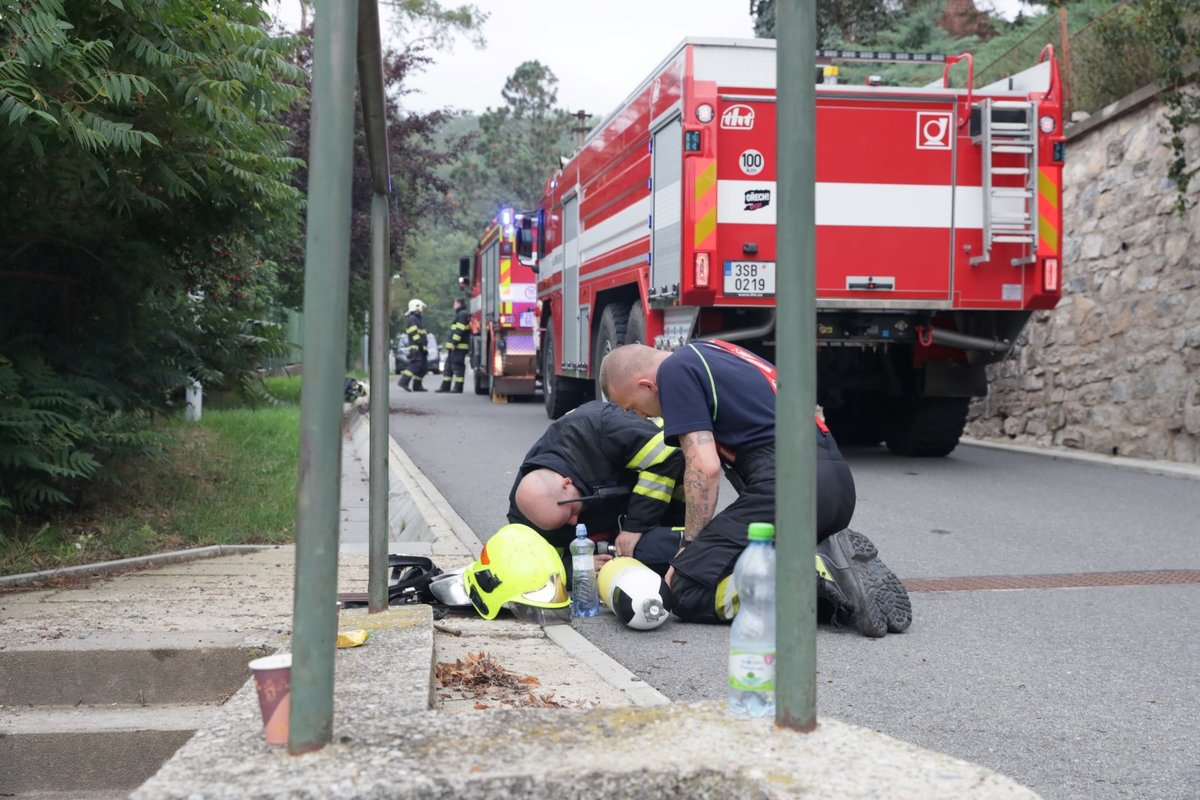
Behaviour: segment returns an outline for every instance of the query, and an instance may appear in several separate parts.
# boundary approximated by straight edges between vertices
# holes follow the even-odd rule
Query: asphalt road
[[[1120,467],[963,445],[945,459],[902,459],[879,448],[846,450],[859,490],[854,526],[874,539],[884,559],[904,580],[1016,575],[1015,589],[913,592],[914,624],[907,633],[874,640],[824,626],[818,629],[818,713],[994,768],[1049,798],[1197,798],[1200,786],[1200,583],[1049,588],[1021,587],[1022,575],[1126,573],[1115,582],[1128,584],[1147,571],[1200,570],[1200,480],[1159,476]],[[391,434],[483,540],[504,522],[508,490],[523,453],[549,423],[539,400],[493,404],[469,388],[464,396],[392,392]],[[667,696],[682,701],[722,698],[725,691],[727,628],[669,622],[653,632],[637,633],[606,616],[574,623],[590,640]]]

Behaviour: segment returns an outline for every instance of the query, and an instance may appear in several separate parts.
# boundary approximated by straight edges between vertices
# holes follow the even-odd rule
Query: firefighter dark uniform
[[[568,571],[571,567],[567,547],[576,534],[572,525],[546,532],[521,515],[516,503],[517,488],[523,476],[542,467],[569,478],[584,496],[578,522],[585,524],[591,539],[614,540],[621,530],[643,533],[632,555],[644,564],[663,575],[678,549],[684,517],[683,491],[680,482],[684,461],[679,449],[665,445],[660,426],[609,403],[590,401],[552,423],[525,456],[510,492],[509,522],[532,526],[563,554]]]
[[[448,392],[463,393],[464,389],[465,363],[469,345],[468,311],[461,305],[462,300],[456,300],[457,307],[454,320],[450,326],[449,349],[442,383],[437,392],[442,393]]]
[[[405,333],[409,341],[408,364],[403,371],[399,380],[399,386],[407,391],[425,392],[422,380],[427,371],[428,333],[423,322],[422,313],[426,306],[420,299],[414,299],[410,301],[405,319]]]
[[[748,523],[775,521],[775,369],[771,364],[736,346],[716,341],[695,341],[678,350],[660,365],[657,377],[666,443],[677,444],[679,435],[700,431],[712,431],[727,476],[738,492],[738,498],[721,512],[672,560],[676,572],[672,580],[673,613],[685,620],[699,622],[728,622],[736,613],[732,573],[737,558],[748,544]],[[852,475],[825,423],[816,418],[818,542],[847,527],[852,516],[856,497]]]

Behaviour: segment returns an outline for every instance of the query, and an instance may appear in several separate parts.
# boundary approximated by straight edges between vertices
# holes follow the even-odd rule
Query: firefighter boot
[[[452,386],[452,393],[463,394],[464,392],[464,383],[462,377],[455,379]]]
[[[889,593],[878,573],[872,574],[868,567],[869,562],[877,557],[877,549],[864,535],[848,529],[844,529],[817,543],[816,555],[823,563],[824,571],[832,577],[841,593],[847,600],[854,624],[861,635],[873,638],[883,637],[888,631],[888,622],[885,611],[886,599],[882,596]]]
[[[411,373],[405,372],[401,376],[398,382],[399,386],[406,391],[412,391],[410,388]]]
[[[423,378],[419,378],[414,375],[412,385],[412,392],[424,392],[428,391],[423,387]]]

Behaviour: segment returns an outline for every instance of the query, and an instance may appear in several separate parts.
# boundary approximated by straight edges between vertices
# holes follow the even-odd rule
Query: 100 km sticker
[[[739,165],[741,170],[745,175],[750,176],[758,175],[763,170],[765,161],[763,155],[758,151],[754,149],[749,149],[742,152],[739,158]]]

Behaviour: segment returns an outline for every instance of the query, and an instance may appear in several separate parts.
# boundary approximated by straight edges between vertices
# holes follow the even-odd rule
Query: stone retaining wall
[[[1149,91],[1111,108],[1104,119],[1090,120],[1069,132],[1064,173],[1064,296],[1054,311],[1038,312],[1030,321],[1012,358],[989,368],[991,396],[973,402],[967,433],[972,436],[1149,459],[1200,464],[1200,236],[1200,209],[1194,207],[1183,217],[1175,210],[1176,186],[1166,178],[1171,153],[1158,126],[1165,108]],[[1198,166],[1199,138],[1194,127],[1188,133],[1189,165]],[[1200,198],[1200,175],[1188,192],[1194,202]]]

